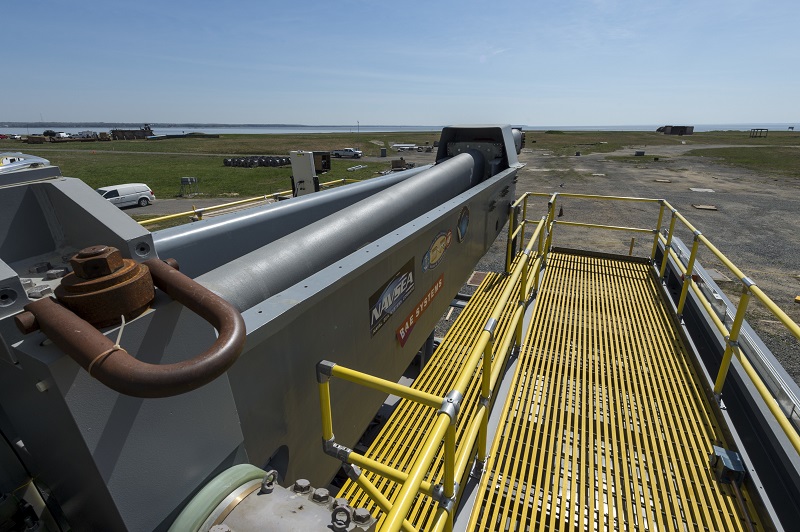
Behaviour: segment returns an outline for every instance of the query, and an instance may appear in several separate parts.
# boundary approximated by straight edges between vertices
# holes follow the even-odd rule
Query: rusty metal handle
[[[143,262],[149,269],[155,285],[174,299],[203,318],[218,331],[218,338],[210,348],[192,359],[172,364],[158,365],[140,361],[123,350],[114,348],[114,343],[94,327],[49,297],[27,304],[24,309],[34,316],[19,316],[18,324],[24,333],[40,328],[56,345],[88,371],[91,366],[91,375],[110,388],[125,395],[144,398],[156,398],[178,395],[198,388],[210,382],[222,374],[236,361],[244,346],[246,335],[244,320],[238,310],[226,301],[158,258]]]

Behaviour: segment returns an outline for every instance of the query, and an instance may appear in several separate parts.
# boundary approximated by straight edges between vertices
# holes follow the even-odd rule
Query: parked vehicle
[[[345,148],[343,149],[333,150],[331,153],[332,156],[338,158],[344,157],[351,158],[362,158],[362,151],[351,148]]]
[[[146,184],[138,183],[125,184],[98,188],[96,191],[116,206],[121,207],[136,205],[144,207],[155,201],[156,198],[151,189]]]

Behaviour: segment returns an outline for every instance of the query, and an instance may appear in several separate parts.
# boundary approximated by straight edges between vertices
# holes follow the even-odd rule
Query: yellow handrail
[[[406,517],[417,493],[433,496],[434,487],[425,477],[443,442],[445,467],[444,494],[446,498],[455,498],[452,479],[461,477],[474,456],[472,452],[476,442],[479,461],[486,459],[489,407],[503,364],[492,364],[493,352],[507,352],[514,342],[518,342],[525,305],[530,294],[537,290],[540,271],[546,264],[555,225],[582,227],[596,229],[655,233],[650,259],[662,280],[670,257],[685,278],[676,310],[681,315],[690,288],[727,342],[722,364],[715,383],[715,392],[721,392],[730,360],[734,355],[797,451],[800,452],[800,438],[778,403],[739,347],[738,336],[749,299],[753,296],[760,301],[800,340],[800,327],[790,318],[684,217],[667,202],[659,199],[581,194],[561,194],[525,193],[510,206],[506,271],[511,273],[505,289],[494,307],[486,327],[477,338],[451,392],[463,395],[472,375],[480,364],[483,376],[480,405],[463,432],[458,450],[455,445],[455,421],[441,410],[410,471],[403,473],[350,450],[347,461],[396,482],[402,487],[393,504],[366,479],[354,479],[386,514],[382,530],[414,530]],[[559,221],[555,220],[556,202],[563,197],[582,199],[642,202],[661,204],[655,228],[641,228]],[[743,284],[743,292],[730,331],[716,314],[708,299],[691,276],[700,244],[709,249]],[[442,398],[334,365],[330,375],[343,378],[434,407],[442,405]],[[527,203],[530,197],[549,197],[547,215],[540,220],[515,266],[511,268],[510,252],[512,240],[521,234],[521,248],[525,243],[525,231],[528,224],[535,222],[527,219]],[[677,221],[696,235],[686,268],[673,248],[672,241]],[[498,339],[499,349],[495,349],[494,326],[512,296],[519,281],[518,304],[504,337]],[[328,382],[320,385],[324,440],[333,440]],[[452,513],[440,507],[434,519],[433,531],[452,530]],[[672,214],[666,237],[660,233],[666,210]],[[664,246],[664,257],[660,265],[656,266],[654,257],[660,241]],[[515,211],[521,205],[522,210],[518,223],[514,225]]]
[[[329,377],[340,378],[402,397],[432,407],[442,407],[413,467],[406,474],[367,458],[351,450],[347,452],[346,461],[386,477],[402,486],[393,504],[384,497],[379,500],[373,498],[386,514],[382,529],[391,531],[408,530],[410,526],[405,518],[418,493],[432,495],[432,485],[424,478],[438,452],[440,446],[444,441],[444,471],[443,498],[452,500],[456,497],[455,478],[461,476],[470,462],[476,439],[478,440],[479,460],[485,460],[488,416],[487,407],[502,369],[503,363],[492,364],[494,349],[494,326],[500,318],[504,309],[516,292],[519,301],[505,335],[499,339],[500,353],[507,352],[518,336],[526,302],[531,284],[526,279],[526,274],[533,264],[533,276],[539,276],[536,267],[542,261],[532,253],[534,246],[540,246],[544,220],[540,220],[522,256],[513,269],[503,292],[494,307],[486,327],[473,347],[448,397],[462,397],[478,365],[482,365],[481,401],[477,415],[470,419],[456,453],[456,420],[444,408],[447,399],[423,392],[337,365],[329,365]],[[333,444],[333,433],[329,383],[325,380],[319,384],[323,439]],[[450,511],[440,510],[435,519],[435,528],[453,530],[452,507]],[[372,497],[374,489],[365,482],[355,480]],[[517,281],[522,285],[522,291],[516,288]]]
[[[688,291],[690,287],[719,331],[726,338],[726,346],[721,364],[714,385],[714,394],[721,394],[732,356],[736,356],[740,361],[746,373],[786,434],[795,449],[800,453],[800,437],[785,414],[769,389],[738,347],[739,332],[744,320],[745,312],[751,296],[758,300],[800,341],[800,327],[736,266],[680,213],[666,201],[657,199],[576,194],[556,194],[551,195],[548,220],[551,227],[556,224],[615,230],[636,231],[655,231],[655,236],[651,259],[655,261],[655,254],[659,238],[663,242],[665,251],[659,269],[659,276],[663,281],[669,257],[673,259],[678,268],[683,274],[683,284],[676,308],[678,316],[682,315]],[[554,221],[555,204],[559,197],[567,197],[587,199],[657,202],[661,204],[657,225],[655,230],[560,221]],[[730,331],[717,316],[707,298],[692,279],[692,275],[699,245],[703,244],[743,285],[743,290]],[[687,266],[683,266],[682,262],[672,248],[672,241],[677,220],[695,236]],[[666,238],[659,235],[664,213],[667,208],[671,213],[671,220]],[[552,228],[548,234],[547,247],[552,244]]]

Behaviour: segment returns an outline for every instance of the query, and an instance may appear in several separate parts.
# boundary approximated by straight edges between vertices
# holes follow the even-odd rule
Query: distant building
[[[146,124],[138,130],[116,129],[111,129],[111,136],[113,140],[144,140],[149,136],[153,136],[154,134],[149,124]]]
[[[671,126],[669,125],[660,127],[655,131],[669,135],[677,135],[681,136],[686,135],[693,135],[694,126]]]

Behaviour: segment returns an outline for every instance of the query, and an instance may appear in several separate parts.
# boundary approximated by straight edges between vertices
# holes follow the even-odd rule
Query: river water
[[[194,132],[200,132],[210,134],[277,134],[387,132],[440,131],[443,126],[357,125],[322,126],[286,125],[264,126],[254,125],[229,126],[195,124],[184,126],[152,127],[156,135],[167,134],[180,134]],[[37,123],[27,126],[9,127],[5,124],[0,123],[0,134],[15,134],[26,135],[40,134],[46,129],[73,134],[88,130],[98,132],[108,131],[114,126],[104,125],[73,127],[62,127],[41,123]],[[554,126],[541,125],[521,126],[524,130],[604,131],[654,131],[663,124],[655,125],[642,125]],[[723,131],[748,131],[754,128],[764,128],[774,131],[785,131],[796,124],[788,123],[734,123],[730,124],[696,124],[694,132]],[[137,129],[132,126],[125,126],[121,129]],[[796,128],[800,133],[800,123]]]

